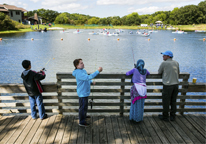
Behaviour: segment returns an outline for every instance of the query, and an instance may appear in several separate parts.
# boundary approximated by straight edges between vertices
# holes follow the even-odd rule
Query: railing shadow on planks
[[[89,99],[93,98],[94,102],[91,110],[89,103],[88,113],[95,114],[118,114],[122,116],[129,113],[131,103],[130,99],[131,77],[121,73],[104,73],[99,75],[93,80],[96,82],[96,86],[91,86],[91,93]],[[76,81],[71,73],[56,73],[57,83],[43,83],[44,92],[43,96],[45,108],[47,113],[60,114],[78,114],[78,106],[79,106],[77,93],[76,92]],[[180,83],[179,86],[179,92],[177,100],[177,104],[178,106],[177,110],[180,114],[184,114],[184,112],[204,112],[206,111],[205,107],[206,103],[205,101],[206,97],[205,93],[206,91],[206,83],[195,83],[197,84],[189,83],[188,81],[190,74],[188,73],[181,73],[179,76]],[[28,96],[23,85],[24,84],[0,84],[0,114],[27,114],[31,113],[29,101]],[[145,112],[162,112],[162,102],[161,98],[162,86],[162,76],[156,73],[151,73],[147,78],[147,94],[148,96],[145,102]]]

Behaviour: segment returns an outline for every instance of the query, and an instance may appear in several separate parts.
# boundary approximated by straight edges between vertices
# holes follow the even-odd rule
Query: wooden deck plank
[[[149,132],[148,131],[147,127],[145,125],[144,121],[142,122],[140,122],[140,128],[144,137],[146,142],[149,143],[154,143],[154,142]]]
[[[142,132],[140,128],[140,124],[141,122],[136,123],[138,122],[131,122],[135,132],[135,134],[140,144],[141,143],[146,143],[145,139]]]
[[[172,125],[171,123],[174,123],[170,121],[171,122],[167,122],[163,121],[163,122],[166,127],[170,132],[173,137],[174,137],[178,144],[179,143],[184,144],[185,143],[181,136],[179,134],[176,130]]]
[[[60,125],[57,133],[54,141],[55,144],[60,144],[63,138],[65,129],[66,127],[68,116],[63,116],[61,122],[61,124]]]
[[[50,118],[46,118],[48,119],[43,120],[40,125],[33,138],[31,142],[29,143],[34,144],[38,143],[39,140],[42,135],[43,132],[45,128],[47,123]]]
[[[105,127],[106,129],[105,121],[106,121],[104,116],[99,116],[99,121],[98,119],[99,127],[100,141],[98,142],[103,143],[107,143],[107,138],[106,131]]]
[[[22,143],[26,137],[33,126],[33,124],[37,121],[32,119],[31,119],[25,128],[22,132],[21,134],[18,138],[15,143],[18,143],[16,144],[20,143],[19,144]]]
[[[86,128],[79,127],[78,123],[79,120],[73,116],[65,116],[55,115],[46,119],[42,121],[40,119],[34,120],[31,119],[31,116],[15,116],[11,119],[10,117],[4,116],[1,119],[7,118],[3,121],[7,126],[0,125],[4,127],[0,134],[1,139],[0,144],[9,143],[56,143],[64,143],[62,144],[71,143],[133,143],[165,143],[163,142],[172,143],[205,143],[206,141],[205,131],[203,127],[205,127],[205,123],[202,123],[199,117],[203,118],[202,115],[186,115],[182,116],[178,114],[175,121],[166,122],[159,120],[157,115],[150,116],[146,114],[143,122],[138,123],[129,121],[128,116],[121,117],[117,116],[94,116],[90,119],[91,125],[90,127]],[[45,138],[45,140],[41,139]]]
[[[92,133],[93,138],[92,136],[92,142],[95,143],[99,143],[99,133],[98,120],[98,116],[94,116],[93,119]]]
[[[69,143],[70,144],[76,144],[77,142],[78,134],[77,136],[79,129],[79,124],[78,126],[79,122],[79,119],[77,118],[75,118],[73,124],[70,138]]]
[[[154,118],[156,122],[159,126],[165,136],[170,143],[177,143],[177,142],[174,137],[173,137],[169,131],[166,127],[162,120],[160,120],[156,115],[154,116],[153,114],[153,118]]]
[[[122,144],[123,143],[120,131],[118,124],[117,117],[115,116],[111,116],[113,129],[115,130],[114,135],[116,144]]]
[[[184,141],[186,143],[194,143],[192,141],[182,129],[178,124],[176,121],[172,121],[174,122],[170,122],[170,123],[178,133]]]
[[[205,115],[201,115],[200,117],[204,124],[205,122],[206,124],[206,116]]]
[[[68,116],[66,123],[66,127],[65,128],[63,137],[62,142],[64,144],[65,144],[69,143],[71,134],[72,132],[72,127],[74,126],[73,122],[74,124],[74,116]]]
[[[0,139],[1,141],[6,134],[7,136],[7,134],[16,122],[18,121],[19,117],[15,117],[9,122],[11,123],[8,123],[4,129],[0,132]]]
[[[89,144],[92,143],[92,118],[88,118],[87,121],[90,125],[89,127],[85,129],[85,143]]]
[[[31,116],[27,116],[18,128],[9,140],[9,141],[6,142],[9,143],[15,143],[15,142],[19,137],[20,135],[23,131],[31,119]]]
[[[201,127],[203,131],[206,132],[206,127],[203,126],[206,124],[206,122],[204,122],[201,120],[202,119],[194,115],[189,115],[193,120],[194,121],[195,121],[198,126],[199,124],[200,129]]]
[[[79,130],[77,136],[77,144],[83,144],[84,143],[85,135],[85,129],[86,129],[88,128],[78,126],[79,128]]]
[[[184,122],[181,121],[178,117],[177,115],[175,120],[179,126],[187,135],[193,142],[194,143],[200,143],[200,141],[194,136],[190,130],[190,129],[187,128],[187,126],[185,126]]]
[[[193,134],[201,143],[205,143],[206,141],[205,142],[206,139],[197,131],[199,130],[195,130],[197,129],[192,125],[191,125],[189,121],[186,120],[188,119],[184,119],[186,118],[182,116],[178,116],[178,117],[185,125]]]
[[[62,115],[57,115],[51,130],[47,138],[46,144],[47,143],[53,143],[55,139],[57,132],[59,128],[59,126],[61,122],[62,118]]]
[[[14,117],[15,116],[8,116],[8,118],[7,116],[5,120],[0,127],[0,134],[3,130],[10,122]]]
[[[41,136],[39,140],[39,143],[45,143],[46,142],[50,132],[53,126],[54,122],[56,118],[56,115],[54,115],[50,117],[47,123]]]
[[[122,138],[124,144],[128,144],[131,143],[128,135],[126,127],[124,121],[124,117],[118,117],[118,122],[120,131]]]
[[[24,138],[23,144],[26,144],[30,143],[30,142],[38,129],[40,124],[41,124],[42,120],[38,119],[36,120],[35,121],[35,122],[32,128],[25,139]]]
[[[195,121],[193,118],[193,116],[189,115],[185,115],[187,116],[183,116],[190,122],[191,126],[192,124],[194,128],[195,127],[198,132],[201,133],[204,138],[206,138],[206,134],[205,136],[206,133],[204,129],[206,128],[202,127],[204,125],[202,123],[202,126],[198,126],[200,125],[197,123],[201,123],[200,120],[196,119]]]
[[[6,143],[17,129],[19,128],[20,124],[24,121],[26,117],[19,117],[18,121],[12,126],[14,127],[11,127],[11,128],[4,138],[0,141],[0,144],[2,143]]]
[[[111,118],[112,117],[108,116],[104,118],[106,118],[106,129],[107,137],[107,141],[109,144],[114,143],[115,143],[114,134],[113,128],[112,125]]]
[[[151,119],[151,116],[147,115],[146,114],[143,121],[148,130],[148,131],[150,134],[152,138],[154,143],[158,144],[162,143],[155,131],[150,123],[148,119],[150,117]]]
[[[10,116],[1,116],[0,121],[0,126],[3,125],[4,121],[8,118],[6,117],[12,117]]]
[[[161,139],[162,143],[165,143],[163,144],[168,143],[169,143],[169,142],[166,137],[165,137],[163,133],[156,122],[151,115],[148,119],[149,119],[152,126],[155,130],[160,139]]]

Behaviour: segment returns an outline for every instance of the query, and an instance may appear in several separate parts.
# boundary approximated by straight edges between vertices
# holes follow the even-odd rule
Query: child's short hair
[[[75,59],[73,62],[75,69],[77,69],[77,65],[79,65],[80,60],[82,60],[80,57],[79,59]]]
[[[31,64],[32,63],[28,60],[23,60],[22,63],[23,68],[28,69]]]

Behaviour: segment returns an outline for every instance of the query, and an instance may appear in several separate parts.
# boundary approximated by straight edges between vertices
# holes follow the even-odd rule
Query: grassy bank
[[[60,27],[66,29],[104,29],[102,28],[111,29],[161,29],[161,27],[157,28],[146,27],[134,26],[112,26],[114,27],[108,26],[86,26],[82,25],[78,26],[71,25],[55,24],[56,25],[52,25],[51,29],[53,27]],[[205,30],[206,32],[206,24],[200,24],[198,25],[173,25],[173,27],[179,30],[189,31],[200,30]],[[23,29],[15,30],[4,31],[0,31],[0,34],[11,33],[28,32],[34,31],[30,28],[32,27],[33,29],[37,28],[38,30],[38,25],[32,25],[31,27]],[[51,27],[43,25],[39,25],[39,29],[40,28],[42,29],[46,27],[49,31],[49,28]],[[162,29],[165,30],[165,28]]]

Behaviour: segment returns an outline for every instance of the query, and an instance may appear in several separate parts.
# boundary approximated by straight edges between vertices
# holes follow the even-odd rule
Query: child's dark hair
[[[75,69],[77,69],[77,65],[79,65],[80,60],[82,60],[80,57],[79,59],[75,59],[73,62]]]
[[[32,63],[28,60],[23,60],[22,63],[23,68],[28,69],[31,64]]]

